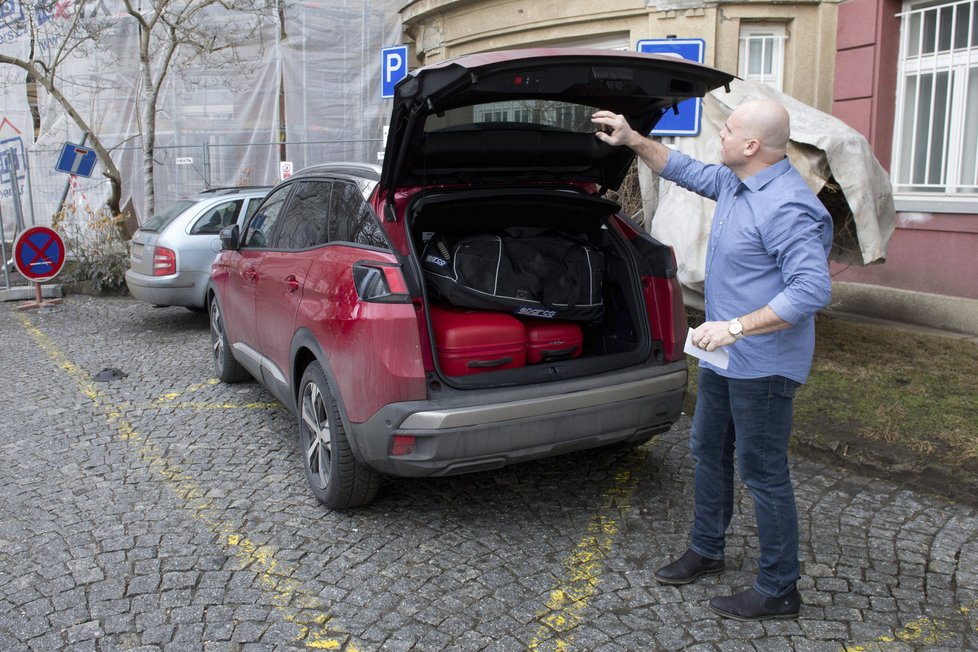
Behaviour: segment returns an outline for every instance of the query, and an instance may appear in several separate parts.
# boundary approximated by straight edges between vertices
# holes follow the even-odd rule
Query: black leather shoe
[[[759,593],[752,588],[730,596],[717,597],[710,600],[709,605],[712,610],[721,616],[741,621],[756,621],[772,619],[797,619],[800,612],[801,600],[798,591],[794,590],[779,598],[770,598]]]
[[[724,561],[703,557],[689,548],[681,558],[657,570],[654,575],[657,581],[662,584],[675,585],[689,584],[702,575],[717,574],[724,570]]]

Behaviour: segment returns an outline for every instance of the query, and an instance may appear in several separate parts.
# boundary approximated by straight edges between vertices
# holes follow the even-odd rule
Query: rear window
[[[182,200],[172,204],[162,211],[149,218],[145,223],[140,226],[140,229],[144,231],[157,232],[162,230],[180,214],[194,205],[196,202],[189,200]]]
[[[593,107],[577,104],[551,100],[520,99],[520,100],[496,102],[462,107],[446,110],[443,114],[433,115],[427,119],[425,127],[426,132],[450,130],[518,129],[553,129],[581,133],[591,133],[595,129],[590,117],[597,109]]]

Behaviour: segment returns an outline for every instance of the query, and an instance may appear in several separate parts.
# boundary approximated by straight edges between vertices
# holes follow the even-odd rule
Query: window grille
[[[894,191],[904,193],[929,193],[937,195],[978,195],[978,15],[978,0],[908,5],[908,10],[900,14],[901,38],[894,146]]]

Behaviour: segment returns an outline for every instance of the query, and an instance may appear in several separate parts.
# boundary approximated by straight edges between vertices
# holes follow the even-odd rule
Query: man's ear
[[[749,157],[755,155],[760,151],[761,145],[759,140],[755,139],[747,139],[744,144],[744,155]]]

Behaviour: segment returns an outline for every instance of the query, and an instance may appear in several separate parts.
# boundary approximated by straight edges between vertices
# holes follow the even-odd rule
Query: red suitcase
[[[523,319],[527,335],[527,364],[564,360],[579,357],[582,351],[583,334],[580,325],[574,322],[537,319]]]
[[[503,313],[431,306],[430,314],[435,334],[437,353],[441,369],[449,376],[459,376],[490,371],[522,367],[526,362],[526,333],[523,324],[516,318]]]

